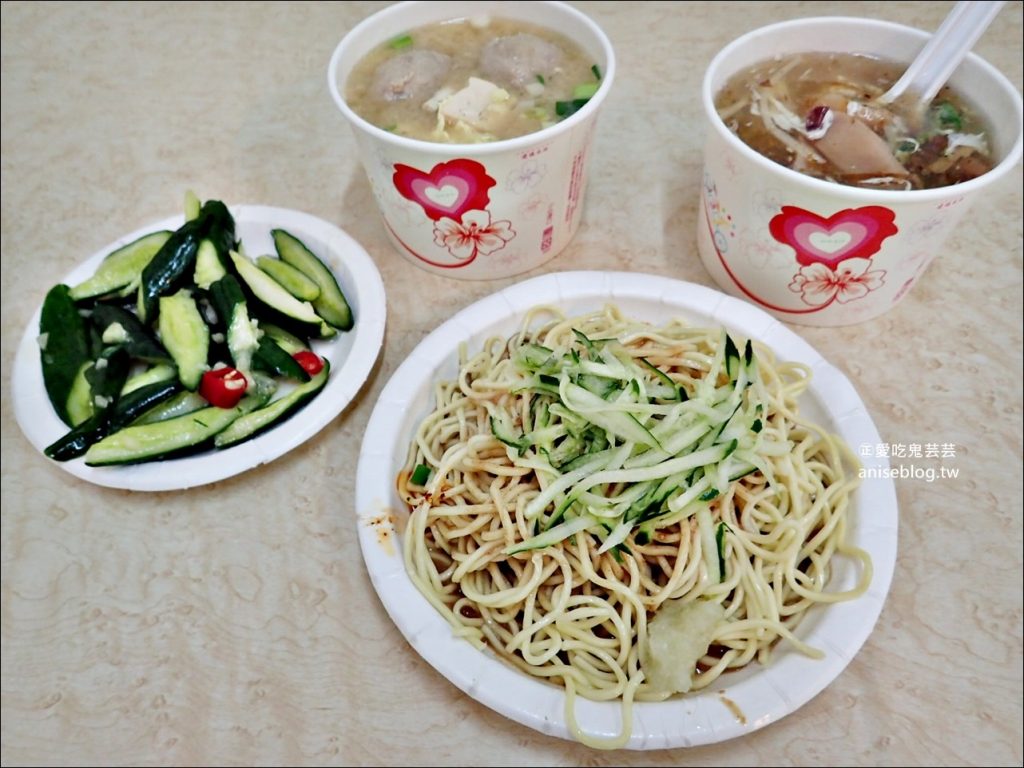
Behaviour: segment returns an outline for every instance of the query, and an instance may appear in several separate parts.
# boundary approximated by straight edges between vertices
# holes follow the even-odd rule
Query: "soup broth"
[[[876,100],[901,76],[906,66],[856,54],[808,53],[765,61],[734,75],[715,97],[715,106],[722,120],[745,144],[773,161],[810,176],[849,185],[879,189],[923,189],[941,187],[966,181],[990,170],[993,165],[988,139],[990,132],[978,114],[956,93],[945,86],[920,119],[893,105],[879,105]]]
[[[357,63],[346,82],[346,103],[362,118],[379,127],[405,137],[428,141],[458,143],[486,142],[512,138],[543,129],[574,113],[595,93],[600,84],[600,70],[575,42],[556,32],[529,23],[501,18],[460,19],[419,27],[378,47]]]

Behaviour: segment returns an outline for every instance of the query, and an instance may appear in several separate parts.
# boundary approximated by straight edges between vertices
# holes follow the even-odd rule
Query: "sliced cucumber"
[[[205,290],[210,288],[213,283],[223,278],[227,273],[216,247],[210,239],[204,238],[199,244],[197,249],[194,281],[197,286]]]
[[[94,414],[94,409],[89,382],[85,375],[86,371],[91,368],[93,362],[87,362],[82,365],[72,384],[67,401],[67,410],[71,426],[76,426],[88,420]]]
[[[103,415],[118,399],[128,377],[130,365],[130,357],[122,347],[106,347],[93,365],[85,370],[84,375],[90,386],[90,392],[95,416]]]
[[[97,303],[93,308],[91,319],[93,324],[101,335],[103,344],[123,346],[132,358],[154,362],[161,362],[170,360],[170,354],[157,340],[149,328],[142,324],[134,314],[120,307],[111,304]]]
[[[137,418],[132,424],[137,425],[149,424],[174,418],[209,407],[209,403],[198,393],[185,390],[180,392],[169,399],[154,406]]]
[[[660,448],[658,441],[633,415],[627,412],[606,409],[606,403],[602,398],[575,384],[567,383],[564,390],[571,399],[566,405],[571,409],[579,413],[581,407],[586,409],[585,416],[594,424],[617,437],[651,447]]]
[[[193,275],[196,254],[200,238],[201,224],[199,219],[189,221],[173,233],[142,271],[140,284],[138,289],[137,310],[138,317],[144,322],[152,323],[160,309],[159,299],[182,289]]]
[[[296,298],[303,301],[313,301],[319,297],[320,293],[319,285],[297,268],[280,259],[263,255],[256,259],[257,266],[278,282],[290,293]]]
[[[350,330],[353,325],[353,318],[350,306],[333,273],[324,263],[309,250],[301,240],[282,229],[273,229],[272,234],[277,252],[282,260],[300,270],[317,283],[320,289],[320,296],[313,301],[313,307],[318,314],[331,325],[341,330]]]
[[[658,386],[648,383],[647,390],[650,396],[666,400],[685,401],[685,390],[666,374],[643,357],[638,357],[637,361],[643,368],[653,374],[657,381]]]
[[[260,324],[261,330],[280,347],[291,356],[297,352],[310,349],[309,344],[301,338],[274,324],[265,322]]]
[[[515,428],[511,414],[503,408],[495,407],[491,412],[489,419],[492,433],[496,439],[509,446],[516,448],[520,456],[531,445],[531,441],[525,438],[521,431]]]
[[[121,397],[109,412],[95,415],[43,450],[47,456],[59,461],[65,461],[80,456],[86,452],[90,445],[127,425],[138,416],[181,391],[181,384],[175,378],[142,386]]]
[[[131,376],[125,383],[120,393],[122,397],[126,394],[142,387],[172,379],[177,379],[177,372],[175,366],[168,364],[159,364],[151,367],[140,373]]]
[[[210,294],[215,308],[225,328],[226,339],[229,353],[236,368],[247,373],[252,367],[253,356],[259,345],[256,322],[250,318],[246,301],[240,285],[234,275],[228,274],[210,286]]]
[[[184,217],[186,221],[190,221],[199,217],[201,208],[201,203],[198,197],[192,189],[186,191],[184,198]]]
[[[58,415],[67,425],[72,426],[73,422],[68,413],[68,402],[75,380],[84,364],[91,362],[89,335],[84,318],[80,314],[71,297],[67,285],[60,284],[51,288],[44,300],[41,310],[39,344],[43,379],[50,401]]]
[[[140,280],[142,271],[172,235],[171,231],[159,231],[144,236],[112,252],[105,258],[92,276],[70,289],[70,295],[76,301],[105,295],[129,288],[133,290]]]
[[[245,397],[235,408],[225,409],[211,406],[185,415],[153,423],[128,426],[105,437],[92,445],[85,454],[85,463],[90,466],[136,463],[182,456],[208,448],[214,436],[225,429],[234,421],[262,402],[257,398]]]
[[[198,387],[202,374],[206,370],[210,338],[209,330],[195,301],[188,290],[184,289],[173,295],[160,297],[158,326],[161,340],[176,364],[181,381],[186,388],[193,391]]]
[[[234,243],[234,220],[225,205],[220,201],[212,200],[203,205],[197,218],[188,221],[172,234],[143,270],[138,291],[137,308],[139,318],[144,322],[152,322],[159,311],[159,299],[190,285],[193,279],[199,244],[204,238],[210,240],[219,253],[225,253]]]
[[[265,305],[293,323],[298,323],[310,330],[311,335],[322,337],[334,335],[334,329],[320,317],[309,302],[299,301],[267,274],[261,270],[251,261],[236,251],[230,251],[230,257],[239,276],[255,297]]]
[[[295,264],[272,256],[261,257],[259,265],[242,255],[233,218],[224,203],[214,200],[202,204],[191,191],[185,194],[185,223],[175,231],[152,232],[110,253],[90,278],[72,288],[56,285],[47,296],[41,313],[39,342],[45,386],[57,413],[72,429],[45,451],[59,461],[83,455],[90,466],[159,460],[215,447],[214,437],[244,415],[254,413],[215,444],[219,447],[240,442],[288,419],[325,386],[329,365],[313,378],[291,355],[309,348],[309,338],[328,338],[351,324],[351,312],[330,270],[296,239],[279,232],[274,246],[294,251]],[[196,391],[209,365],[229,360],[249,378],[249,390],[234,409],[213,408]],[[333,293],[322,315],[311,302],[323,298],[322,282]],[[292,379],[282,398],[272,402],[279,381]],[[295,241],[278,244],[283,235]],[[148,362],[144,370],[136,361]]]
[[[517,351],[516,360],[530,371],[541,371],[549,374],[558,373],[557,361],[552,350],[542,345],[533,343],[528,343],[521,346]]]
[[[252,359],[253,366],[261,370],[305,382],[310,380],[309,374],[291,355],[269,336],[265,335],[259,339],[258,348]]]
[[[559,524],[540,534],[506,548],[505,553],[509,555],[526,551],[530,551],[547,547],[597,524],[597,520],[589,515],[583,515]]]
[[[329,376],[329,363],[325,358],[323,369],[306,383],[300,385],[284,396],[239,418],[223,431],[216,435],[214,441],[215,447],[222,448],[247,440],[284,421],[299,410],[324,387]]]

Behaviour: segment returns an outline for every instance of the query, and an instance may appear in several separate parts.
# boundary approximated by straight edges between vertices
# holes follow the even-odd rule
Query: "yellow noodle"
[[[845,543],[853,494],[858,482],[856,459],[843,441],[800,417],[797,401],[808,385],[812,371],[802,364],[777,362],[769,350],[754,343],[759,377],[751,385],[764,408],[762,469],[736,481],[709,504],[714,523],[726,523],[723,580],[709,580],[695,519],[682,513],[657,518],[652,539],[640,544],[632,531],[620,551],[598,552],[602,539],[589,529],[548,547],[506,555],[507,548],[534,535],[524,509],[558,477],[542,459],[521,455],[492,436],[488,408],[500,404],[520,422],[529,417],[531,393],[510,388],[512,351],[526,341],[555,348],[572,340],[574,328],[593,338],[617,338],[633,356],[646,358],[679,384],[692,388],[712,369],[722,334],[719,328],[692,328],[679,319],[657,327],[629,319],[611,304],[599,313],[569,318],[550,306],[528,312],[515,336],[489,339],[474,356],[461,349],[458,377],[435,385],[435,409],[419,425],[397,485],[411,512],[402,543],[406,567],[414,584],[462,637],[479,647],[486,645],[519,670],[565,689],[568,730],[580,741],[597,748],[619,748],[630,740],[633,701],[660,701],[670,695],[646,683],[639,653],[647,641],[647,623],[666,600],[714,599],[725,607],[725,619],[715,630],[712,648],[695,670],[693,691],[705,689],[723,674],[756,661],[766,664],[779,640],[816,659],[822,654],[793,635],[800,620],[813,605],[857,598],[866,591],[872,574],[869,554]],[[608,741],[585,734],[574,718],[576,695],[597,701],[620,700],[623,708],[622,734]],[[825,592],[835,555],[850,556],[859,566],[860,578],[852,590]],[[608,482],[620,493],[626,490],[615,471],[590,476],[587,486]],[[433,470],[425,489],[410,484],[411,473],[420,463]],[[672,409],[651,404],[650,412],[664,415]]]

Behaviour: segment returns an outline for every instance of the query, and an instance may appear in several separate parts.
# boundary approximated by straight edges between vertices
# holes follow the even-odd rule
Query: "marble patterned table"
[[[690,750],[605,754],[545,736],[506,720],[459,692],[412,651],[383,610],[364,570],[355,530],[354,464],[370,411],[387,378],[417,343],[455,310],[512,282],[463,283],[415,270],[389,246],[355,155],[353,137],[325,90],[326,63],[340,36],[382,3],[4,3],[2,13],[2,607],[2,756],[4,764],[927,765],[1022,764],[1022,202],[1020,166],[985,194],[905,301],[895,311],[858,327],[796,330],[854,381],[887,444],[950,444],[955,455],[918,462],[957,469],[957,478],[899,480],[899,557],[889,598],[867,645],[833,684],[797,713],[740,739]],[[383,274],[391,310],[383,353],[364,389],[344,414],[308,443],[266,467],[194,491],[142,494],[96,487],[73,478],[31,448],[12,416],[11,377],[16,344],[46,289],[91,253],[122,234],[176,212],[187,187],[205,197],[301,209],[337,224],[363,243]],[[873,2],[657,3],[579,2],[608,32],[619,56],[619,78],[601,116],[582,228],[564,253],[537,272],[573,269],[633,269],[711,285],[694,247],[703,130],[697,96],[702,72],[716,51],[737,34],[773,21],[817,14],[871,15],[934,30],[952,3]],[[976,48],[1021,89],[1022,6],[1012,3]]]

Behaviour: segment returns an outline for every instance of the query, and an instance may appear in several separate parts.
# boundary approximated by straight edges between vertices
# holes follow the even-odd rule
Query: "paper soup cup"
[[[400,253],[422,269],[462,279],[493,279],[511,276],[535,268],[557,255],[567,244],[579,226],[590,149],[599,109],[611,86],[616,68],[613,50],[605,34],[589,18],[561,2],[404,2],[387,8],[361,22],[342,39],[329,62],[328,81],[331,94],[354,131],[362,162],[381,212],[388,235]],[[451,19],[481,15],[521,20],[558,31],[578,44],[600,69],[603,79],[595,95],[578,112],[552,126],[517,138],[479,144],[446,144],[405,138],[376,127],[356,114],[344,99],[345,83],[354,65],[375,47],[419,26]]]
[[[988,63],[972,54],[960,65],[949,84],[968,99],[991,127],[990,146],[998,163],[989,173],[958,185],[925,190],[902,191],[862,189],[812,178],[769,160],[742,142],[724,123],[715,109],[714,97],[734,73],[772,57],[827,48],[829,52],[861,53],[908,63],[929,37],[926,32],[882,21],[835,17],[805,19],[772,25],[747,33],[724,48],[711,63],[703,80],[702,100],[710,131],[705,145],[703,184],[698,216],[698,249],[704,265],[723,290],[754,302],[784,321],[817,326],[848,325],[879,316],[895,305],[918,279],[978,194],[1016,165],[1022,152],[1022,99],[1012,84]]]

